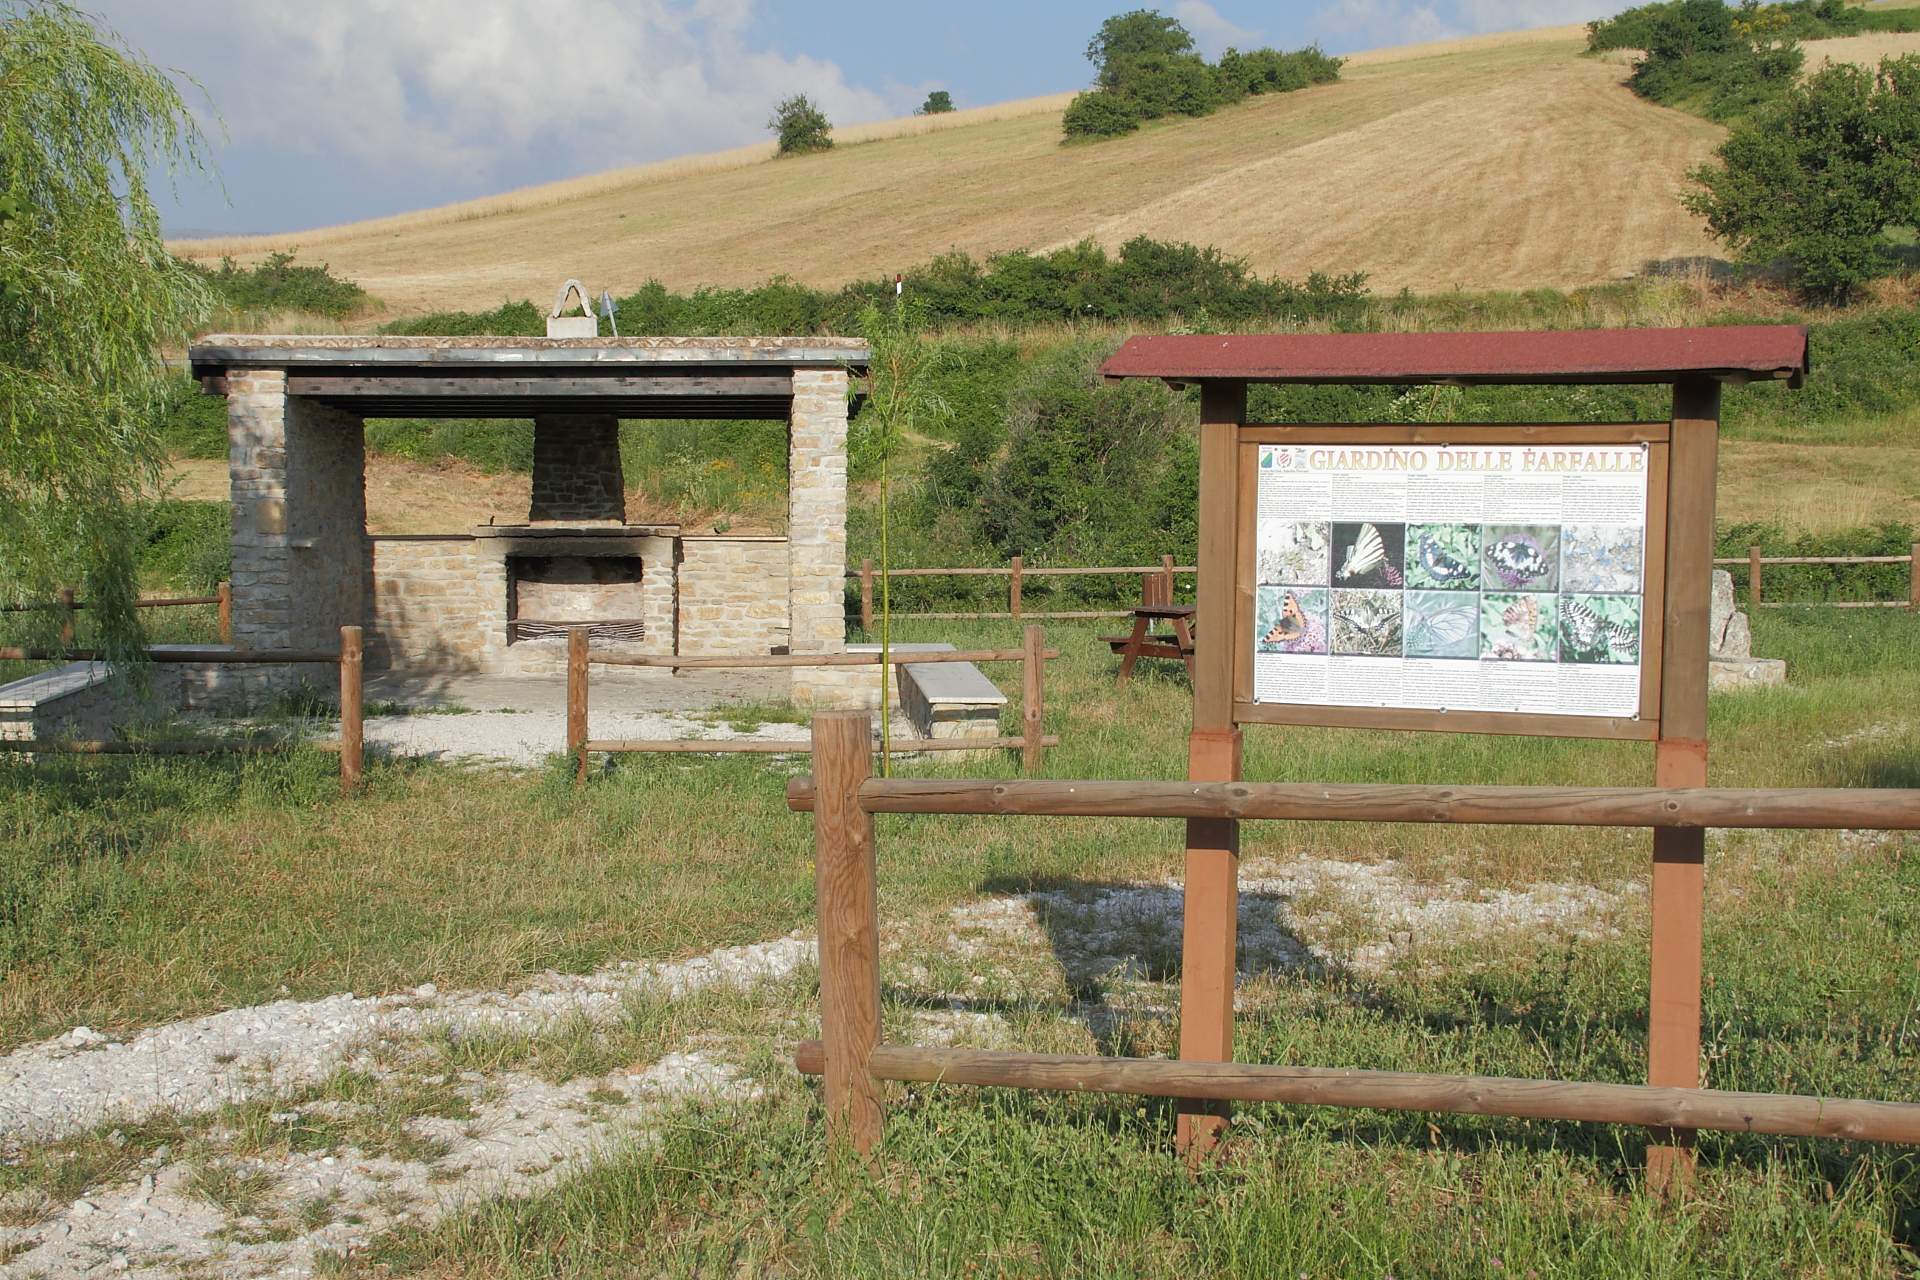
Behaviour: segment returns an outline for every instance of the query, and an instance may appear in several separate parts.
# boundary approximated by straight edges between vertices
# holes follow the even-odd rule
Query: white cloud
[[[372,174],[484,186],[530,168],[561,176],[765,140],[767,119],[777,101],[797,91],[811,95],[835,123],[848,124],[906,114],[908,90],[891,86],[885,95],[848,84],[837,63],[752,49],[744,42],[755,0],[393,0],[171,0],[166,25],[145,36],[141,0],[106,0],[106,15],[158,59],[194,71],[210,34],[241,56],[199,76],[214,91],[227,133],[235,145],[345,158]]]
[[[1172,7],[1172,14],[1193,36],[1201,52],[1209,59],[1216,59],[1229,45],[1245,50],[1255,46],[1263,32],[1239,27],[1223,17],[1205,0],[1182,0]]]

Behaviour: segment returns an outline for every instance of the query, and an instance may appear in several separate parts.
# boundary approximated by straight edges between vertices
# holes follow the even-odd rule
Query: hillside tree
[[[1701,166],[1689,175],[1700,189],[1684,197],[1688,207],[1706,220],[1709,230],[1754,264],[1789,257],[1809,291],[1840,300],[1887,267],[1886,236],[1888,229],[1920,225],[1920,55],[1883,59],[1877,72],[1844,63],[1826,66],[1765,111],[1735,125],[1718,151],[1721,166]]]
[[[777,134],[779,155],[799,155],[823,151],[832,148],[831,125],[826,116],[808,96],[803,93],[794,95],[779,103],[766,126]]]
[[[157,478],[164,458],[154,420],[168,384],[161,346],[181,342],[212,307],[207,287],[165,250],[148,174],[205,172],[204,141],[173,81],[115,36],[60,0],[0,2],[0,187],[10,213],[0,230],[0,417],[0,601],[47,604],[61,586],[74,585],[91,605],[92,632],[111,657],[131,657],[142,641],[134,600],[143,490]],[[16,615],[33,643],[58,643],[58,621],[50,611]]]

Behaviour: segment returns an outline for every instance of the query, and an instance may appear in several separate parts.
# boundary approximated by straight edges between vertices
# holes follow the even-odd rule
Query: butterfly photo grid
[[[1638,526],[1512,525],[1262,520],[1257,525],[1256,654],[1319,655],[1506,663],[1630,665],[1640,662],[1644,533]]]

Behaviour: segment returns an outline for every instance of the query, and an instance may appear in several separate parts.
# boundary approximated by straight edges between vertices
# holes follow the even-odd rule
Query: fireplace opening
[[[641,641],[644,637],[642,601],[642,559],[637,556],[555,556],[508,557],[509,596],[508,600],[509,644],[565,636],[571,627],[587,625],[591,639],[607,641]]]

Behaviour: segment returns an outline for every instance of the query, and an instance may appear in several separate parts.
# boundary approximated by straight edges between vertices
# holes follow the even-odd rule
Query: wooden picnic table
[[[1102,636],[1114,653],[1124,655],[1115,684],[1123,688],[1128,682],[1135,665],[1141,657],[1171,658],[1184,661],[1191,681],[1193,676],[1195,647],[1193,633],[1194,606],[1168,605],[1142,605],[1132,610],[1135,621],[1130,636]],[[1171,634],[1153,634],[1150,630],[1154,623],[1163,620],[1171,623]]]

